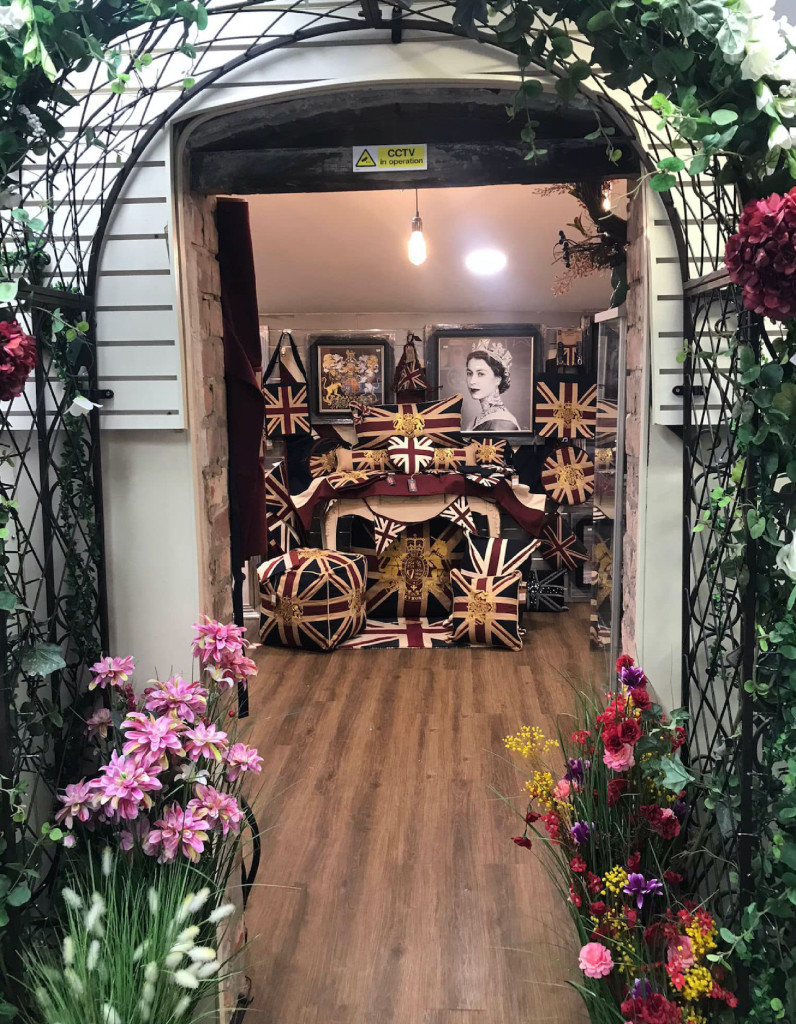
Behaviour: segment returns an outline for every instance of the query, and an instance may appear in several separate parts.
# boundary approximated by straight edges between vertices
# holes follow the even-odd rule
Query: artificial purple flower
[[[630,994],[631,998],[647,1000],[649,998],[653,991],[651,983],[646,979],[640,979],[636,978]]]
[[[646,687],[648,680],[642,668],[638,666],[625,666],[619,673],[620,682],[629,689],[641,688]]]
[[[568,765],[565,776],[569,781],[574,783],[579,786],[582,786],[584,778],[584,767],[589,765],[589,762],[584,763],[581,758],[568,758]]]
[[[640,873],[629,873],[627,883],[623,891],[627,894],[635,897],[637,907],[639,910],[643,907],[644,896],[656,894],[662,891],[663,887],[656,877],[647,881],[644,875]]]
[[[574,842],[580,845],[585,844],[590,839],[590,832],[589,825],[584,821],[580,822],[576,822],[570,829],[570,833]]]
[[[680,799],[678,799],[673,802],[672,809],[675,815],[682,825],[688,813],[689,808],[687,802]]]

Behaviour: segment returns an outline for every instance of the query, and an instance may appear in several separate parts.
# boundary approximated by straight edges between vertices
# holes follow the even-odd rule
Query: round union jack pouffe
[[[561,445],[544,460],[541,476],[541,482],[544,489],[554,501],[560,504],[575,505],[585,502],[594,490],[594,465],[586,452],[570,445]]]
[[[365,594],[367,575],[367,562],[363,555],[352,555],[321,549],[297,548],[284,555],[262,563],[258,570],[260,589],[260,638],[265,645],[303,648],[318,651],[328,651],[363,631],[366,620]]]

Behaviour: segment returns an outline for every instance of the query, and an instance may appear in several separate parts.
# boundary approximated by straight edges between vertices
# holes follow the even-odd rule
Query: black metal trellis
[[[387,44],[399,45],[407,36],[469,36],[453,24],[454,3],[448,0],[415,3],[410,11],[374,0],[332,0],[322,7],[299,0],[248,0],[232,5],[209,3],[209,27],[196,41],[197,56],[191,67],[174,50],[183,30],[179,18],[133,29],[123,40],[131,86],[121,96],[110,92],[104,66],[62,84],[80,90],[80,103],[69,116],[68,132],[43,158],[20,169],[18,189],[26,206],[45,201],[48,223],[44,241],[49,255],[48,284],[55,287],[30,298],[27,314],[39,341],[42,362],[34,392],[13,408],[30,414],[3,424],[20,467],[4,485],[6,496],[33,494],[30,510],[13,518],[17,549],[9,549],[18,596],[32,611],[0,614],[0,668],[7,701],[0,703],[0,772],[21,774],[22,764],[7,757],[12,737],[18,758],[26,758],[17,736],[24,723],[2,712],[11,699],[9,673],[22,668],[18,651],[28,636],[61,646],[68,664],[51,682],[56,715],[66,695],[79,698],[86,662],[107,640],[98,413],[80,421],[87,460],[78,481],[93,508],[80,503],[70,481],[66,491],[56,469],[63,450],[67,402],[53,375],[53,350],[70,351],[62,339],[46,341],[55,307],[89,321],[101,250],[116,200],[150,145],[170,123],[191,113],[188,104],[247,64],[288,46],[309,46],[321,39],[366,31]],[[684,472],[683,701],[691,708],[690,757],[693,764],[717,779],[719,830],[707,837],[707,851],[699,869],[706,884],[719,886],[729,918],[738,906],[727,864],[739,870],[742,887],[748,885],[751,850],[748,769],[753,750],[752,725],[741,685],[748,675],[754,609],[722,564],[728,537],[716,530],[693,531],[707,513],[714,526],[718,516],[713,490],[726,483],[735,463],[731,418],[735,363],[699,359],[700,349],[718,355],[736,329],[753,342],[760,325],[742,317],[737,293],[718,276],[726,239],[739,214],[738,197],[708,174],[696,180],[685,177],[664,201],[673,230],[683,279],[697,279],[688,294],[683,336],[693,350],[685,375]],[[615,94],[595,77],[588,99],[597,118],[633,139],[646,169],[671,152],[673,139],[657,113],[637,96]],[[74,585],[64,573],[67,562],[84,573],[84,597],[94,610],[94,629],[75,647]],[[97,388],[93,331],[81,337],[82,350],[70,386],[85,394]],[[51,749],[41,749],[42,778],[51,785],[58,776]],[[484,26],[474,37],[482,44],[501,48],[493,29]],[[549,89],[556,70],[530,69]],[[44,687],[25,677],[38,702]],[[180,88],[187,72],[197,79],[192,89]],[[9,834],[8,810],[0,806],[3,829]],[[142,54],[153,58],[146,67],[135,67]],[[58,524],[62,508],[70,525]]]

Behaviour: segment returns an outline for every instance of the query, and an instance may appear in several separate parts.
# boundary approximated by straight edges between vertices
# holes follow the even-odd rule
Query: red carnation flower
[[[579,730],[571,733],[571,741],[584,746],[591,734],[588,730]]]
[[[569,863],[570,869],[577,874],[581,874],[585,872],[588,866],[581,856],[576,856],[571,859]]]
[[[635,851],[627,858],[627,867],[628,871],[635,872],[639,867],[641,859],[641,854],[639,851]]]
[[[542,821],[550,839],[555,842],[559,839],[559,835],[560,817],[552,811],[540,816]]]
[[[635,707],[639,708],[642,712],[651,709],[652,701],[646,689],[642,687],[637,687],[629,690],[628,693]]]
[[[38,359],[35,340],[25,332],[16,321],[0,322],[0,401],[8,401],[21,395],[31,370],[37,365]]]
[[[622,654],[617,658],[616,665],[617,674],[621,672],[623,668],[632,667],[635,663],[633,658],[626,654]]]
[[[605,729],[602,736],[605,749],[612,753],[618,754],[622,753],[625,745],[617,728]]]
[[[681,726],[675,726],[674,734],[671,739],[672,752],[683,746],[686,740],[686,730]]]
[[[591,903],[589,909],[591,914],[600,919],[606,911],[606,903],[602,900]]]
[[[639,809],[641,814],[649,823],[653,829],[661,819],[664,810],[658,805],[641,805]]]
[[[579,909],[582,905],[582,900],[580,896],[575,892],[574,888],[570,883],[569,889],[570,899],[573,904]]]
[[[622,743],[634,744],[641,738],[641,729],[638,723],[635,719],[630,718],[622,722],[618,728],[618,735]]]
[[[595,895],[600,892],[603,886],[602,879],[597,875],[590,871],[587,876],[587,888],[592,895]]]
[[[627,779],[622,777],[613,778],[608,781],[608,788],[607,799],[608,807],[614,806],[619,800],[627,788]]]
[[[640,1019],[646,1024],[674,1024],[681,1019],[680,1009],[674,1004],[670,1002],[660,993],[652,993],[644,1003],[643,1015]]]
[[[673,811],[668,808],[662,811],[661,818],[654,827],[655,831],[664,839],[671,840],[679,835],[681,828],[680,823]]]
[[[725,262],[731,281],[742,286],[744,304],[747,309],[775,320],[784,320],[796,316],[796,188],[782,196],[777,194],[747,203],[739,223],[738,232],[729,239],[725,252]]]
[[[680,884],[683,880],[683,875],[674,871],[668,870],[664,872],[663,877],[666,882],[670,884]]]
[[[517,836],[513,838],[513,842],[520,847],[531,849],[532,845],[530,838],[526,836]]]

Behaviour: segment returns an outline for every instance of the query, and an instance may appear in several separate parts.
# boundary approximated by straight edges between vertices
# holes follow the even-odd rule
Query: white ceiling
[[[577,313],[605,309],[610,295],[609,275],[602,273],[579,280],[565,296],[556,297],[551,289],[564,264],[553,265],[553,248],[563,227],[572,238],[577,234],[566,225],[583,210],[570,195],[540,195],[538,186],[505,185],[481,187],[420,190],[419,204],[429,255],[423,266],[414,267],[407,259],[407,245],[414,208],[414,191],[407,190],[249,196],[260,313],[433,312],[441,309],[477,312],[487,310],[557,310]],[[476,277],[467,271],[462,261],[469,250],[486,246],[502,249],[508,257],[507,269],[492,277]]]

